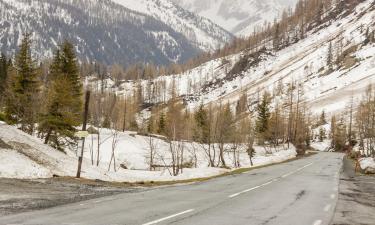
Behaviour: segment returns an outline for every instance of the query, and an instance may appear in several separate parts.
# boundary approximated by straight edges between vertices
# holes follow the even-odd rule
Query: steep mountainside
[[[265,49],[256,53],[245,51],[219,59],[213,60],[182,74],[160,77],[151,84],[165,86],[167,91],[150,99],[154,102],[159,102],[169,98],[168,94],[172,87],[178,87],[178,93],[191,108],[195,108],[201,103],[223,103],[230,102],[234,107],[241,97],[245,95],[250,103],[255,106],[261,94],[265,91],[271,93],[275,102],[288,99],[289,84],[294,83],[295,95],[297,95],[297,86],[299,86],[299,95],[300,101],[306,103],[309,109],[314,113],[320,113],[323,109],[327,112],[336,112],[345,109],[352,96],[355,102],[359,102],[370,84],[375,84],[375,41],[373,36],[375,32],[375,3],[371,0],[366,0],[359,4],[352,12],[343,14],[310,31],[305,38],[279,51],[274,51],[270,45]],[[136,85],[132,83],[124,83],[120,90],[133,90]],[[330,67],[326,61],[330,53],[330,44],[335,65]],[[150,88],[149,81],[144,81],[145,94]]]
[[[109,0],[0,0],[0,51],[10,54],[14,54],[24,32],[32,32],[35,49],[35,55],[40,59],[50,56],[58,44],[67,39],[77,45],[76,50],[80,58],[84,60],[95,60],[109,64],[120,63],[125,65],[138,62],[153,62],[157,64],[167,64],[173,62],[183,62],[201,51],[183,35],[164,23],[144,14],[132,11]]]
[[[233,33],[239,36],[244,35],[248,35],[253,32],[254,28],[259,25],[263,25],[264,21],[273,22],[274,18],[278,18],[281,16],[284,9],[293,8],[297,2],[297,0],[172,0],[177,4],[185,8],[211,20],[221,26]]]
[[[112,0],[115,2],[135,11],[143,13],[163,22],[171,27],[176,31],[181,33],[197,47],[205,51],[211,51],[228,42],[232,39],[232,34],[222,28],[209,20],[193,13],[181,7],[169,0]]]

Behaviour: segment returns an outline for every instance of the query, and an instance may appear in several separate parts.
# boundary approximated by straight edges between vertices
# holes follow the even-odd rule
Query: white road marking
[[[330,198],[333,199],[335,198],[335,194],[331,194]]]
[[[153,221],[143,224],[144,225],[151,225],[159,223],[172,218],[183,215],[184,214],[186,214],[194,211],[194,209],[190,209],[185,211],[166,217]]]
[[[236,197],[240,195],[248,192],[259,188],[262,187],[266,186],[281,179],[281,178],[285,178],[305,168],[309,166],[313,165],[313,163],[310,163],[296,170],[283,175],[279,178],[279,177],[265,183],[258,186],[253,187],[249,189],[247,189],[243,191],[233,194],[227,197],[232,198]]]
[[[312,224],[315,225],[321,225],[322,224],[322,220],[317,220]]]
[[[263,184],[260,186],[266,186],[272,183],[273,183],[273,181],[269,181],[269,182]]]
[[[261,187],[261,184],[260,186],[256,186],[252,188],[246,190],[233,194],[227,197],[231,198],[235,197],[241,194],[254,190]]]
[[[296,172],[291,172],[286,174],[285,174],[280,177],[285,178],[295,173]]]
[[[324,211],[327,212],[331,209],[331,205],[329,204],[325,206]]]

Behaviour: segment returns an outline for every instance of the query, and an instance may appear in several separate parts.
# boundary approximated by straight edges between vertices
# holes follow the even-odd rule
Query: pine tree
[[[324,128],[322,127],[320,127],[319,130],[319,141],[322,142],[323,142],[326,137],[326,132]]]
[[[37,119],[38,109],[39,108],[37,104],[39,101],[37,100],[39,92],[39,83],[36,65],[31,54],[31,43],[30,34],[26,34],[20,46],[19,51],[16,56],[14,65],[16,73],[11,79],[11,86],[7,94],[6,107],[6,113],[9,121],[20,124],[22,130],[30,134],[33,133],[35,124]]]
[[[203,105],[201,105],[199,109],[195,114],[194,116],[197,129],[196,129],[195,133],[195,137],[196,141],[203,143],[207,143],[209,136],[208,138],[209,132],[209,128],[210,130],[208,119],[207,111],[205,110]]]
[[[158,134],[165,135],[166,131],[166,127],[165,114],[163,113],[161,113],[159,118],[158,125]]]
[[[72,90],[71,90],[74,96],[77,100],[75,107],[76,107],[75,111],[76,110],[81,112],[82,104],[82,85],[79,74],[79,68],[73,45],[70,42],[66,41],[62,44],[59,54],[60,60],[59,60],[61,64],[59,68],[61,73],[66,75],[70,81],[71,82]]]
[[[270,115],[271,117],[270,110],[270,102],[268,93],[264,93],[263,97],[262,97],[261,101],[258,105],[257,110],[258,114],[256,124],[256,130],[259,136],[261,142],[263,142],[266,135],[268,131],[269,125]]]
[[[3,54],[1,54],[0,59],[0,104],[5,94],[6,82],[8,75],[8,62],[6,56]]]
[[[41,115],[40,124],[39,128],[40,132],[45,133],[45,143],[50,144],[57,149],[62,150],[65,143],[61,140],[67,140],[68,143],[75,141],[74,134],[77,131],[75,127],[81,125],[82,103],[81,97],[82,87],[79,79],[78,68],[73,50],[68,42],[65,42],[55,53],[52,65],[51,64],[50,71],[47,95],[46,112]]]
[[[325,113],[325,111],[323,110],[320,117],[319,125],[323,125],[327,124]]]

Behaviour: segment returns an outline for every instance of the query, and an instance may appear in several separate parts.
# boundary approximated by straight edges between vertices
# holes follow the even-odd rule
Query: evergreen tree
[[[161,113],[159,118],[158,125],[158,132],[157,130],[158,134],[160,134],[165,135],[166,131],[166,127],[165,114],[163,113]]]
[[[320,117],[319,125],[323,125],[327,124],[326,118],[325,111],[323,110]]]
[[[263,139],[260,141],[263,141],[268,131],[269,125],[270,115],[271,117],[270,110],[270,102],[268,93],[264,93],[263,97],[262,97],[261,101],[258,105],[257,109],[258,113],[256,124],[256,130],[258,134],[260,137],[258,138]]]
[[[324,128],[322,127],[320,127],[319,130],[319,141],[322,142],[323,142],[326,137],[326,132]]]
[[[207,143],[208,139],[209,132],[210,126],[209,128],[208,116],[206,110],[205,110],[203,105],[201,105],[199,109],[195,114],[194,116],[196,125],[195,138],[197,141],[203,143]]]
[[[31,43],[30,34],[26,34],[19,48],[20,49],[15,58],[15,65],[14,65],[16,73],[11,79],[11,86],[7,94],[6,107],[6,113],[9,121],[20,124],[22,130],[30,134],[33,133],[35,124],[37,119],[37,114],[39,108],[37,104],[39,101],[37,100],[39,92],[39,83],[36,65],[31,54]]]
[[[78,72],[78,66],[76,62],[76,57],[71,46],[67,41],[55,53],[52,65],[51,65],[50,70],[47,97],[46,111],[41,116],[39,129],[41,133],[45,133],[45,142],[62,151],[63,141],[71,142],[75,141],[74,134],[77,131],[75,127],[81,125],[82,103],[81,96],[82,88]]]
[[[1,54],[0,59],[0,104],[5,94],[6,82],[8,74],[8,62],[6,56],[3,54]]]

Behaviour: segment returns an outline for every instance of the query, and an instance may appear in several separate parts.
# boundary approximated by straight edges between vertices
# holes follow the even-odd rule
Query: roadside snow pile
[[[314,150],[321,151],[329,151],[331,147],[331,140],[327,139],[325,140],[322,141],[324,142],[320,142],[318,141],[310,143],[310,145]]]
[[[36,177],[52,177],[53,174],[47,169],[43,167],[31,160],[27,157],[13,150],[3,149],[0,148],[0,177],[7,178],[15,178],[24,179]]]
[[[375,159],[370,157],[366,158],[363,158],[359,159],[360,166],[362,170],[364,170],[366,174],[375,174]]]
[[[86,140],[82,173],[82,177],[90,179],[96,179],[108,181],[131,182],[164,181],[193,179],[218,175],[231,171],[230,169],[208,167],[208,163],[207,156],[202,146],[195,143],[183,143],[185,151],[184,156],[184,163],[189,166],[183,169],[183,173],[177,176],[172,176],[169,168],[170,162],[170,145],[162,139],[151,137],[141,136],[131,132],[119,132],[115,134],[112,130],[102,129],[100,132],[100,139],[99,166],[96,165],[97,160],[97,135],[95,134],[89,136]],[[40,139],[26,134],[12,126],[4,125],[0,125],[0,140],[2,141],[0,147],[0,177],[23,179],[46,178],[54,176],[75,176],[77,167],[77,152],[73,150],[69,150],[67,154],[56,150],[42,143]],[[255,147],[256,153],[253,159],[254,166],[265,165],[284,161],[296,157],[296,151],[293,147],[289,149],[266,149],[262,147]],[[241,167],[250,167],[250,161],[245,151],[241,151],[235,156],[233,156],[233,152],[228,151],[225,155],[226,162],[229,167],[235,165],[234,157],[236,158]],[[149,171],[149,162],[148,157],[150,153],[150,141],[156,150],[154,163],[158,165],[155,171]],[[111,161],[112,153],[114,153],[115,165]]]

